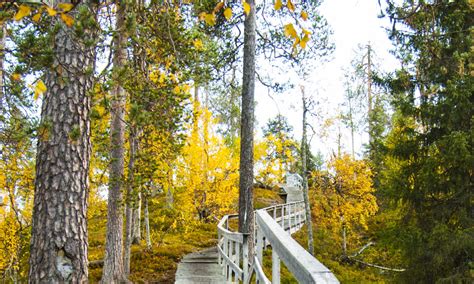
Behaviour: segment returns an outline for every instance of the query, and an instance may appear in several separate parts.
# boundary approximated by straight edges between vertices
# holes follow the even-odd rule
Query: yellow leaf
[[[300,44],[301,48],[305,49],[303,48],[305,48],[307,43],[310,39],[308,35],[306,35],[301,39]]]
[[[207,14],[206,12],[202,12],[199,14],[199,18],[201,21],[205,20],[205,18]]]
[[[310,31],[303,28],[302,30],[305,35],[307,36],[311,35],[311,32]]]
[[[23,5],[20,5],[17,13],[15,14],[14,19],[15,21],[19,21],[26,16],[28,16],[31,12],[31,8],[28,6],[21,4]]]
[[[181,91],[181,90],[180,86],[176,86],[174,87],[172,92],[175,94],[179,94]]]
[[[298,38],[297,32],[296,31],[293,25],[291,23],[284,26],[284,32],[285,36],[292,38]]]
[[[292,0],[288,0],[287,5],[288,9],[293,12],[295,10],[295,6],[294,5],[291,1]]]
[[[39,96],[43,94],[47,89],[47,88],[43,81],[40,78],[37,83],[34,90],[34,99],[37,100]]]
[[[17,81],[19,81],[21,77],[22,76],[18,73],[15,73],[11,75],[12,80]]]
[[[279,10],[281,9],[282,5],[282,1],[280,0],[276,0],[274,5],[274,9],[278,11]]]
[[[225,18],[229,21],[231,19],[232,15],[232,9],[229,7],[224,10],[224,14]]]
[[[57,13],[57,12],[54,8],[47,6],[46,8],[48,15],[52,17],[56,15]]]
[[[215,13],[219,11],[219,10],[223,8],[224,4],[224,2],[220,2],[215,6],[214,11]]]
[[[63,22],[69,27],[71,27],[74,23],[74,19],[70,16],[66,14],[62,13],[60,15]]]
[[[198,50],[202,50],[203,48],[203,44],[201,40],[199,39],[195,39],[193,43],[195,48]]]
[[[301,14],[300,15],[302,19],[306,21],[308,19],[308,15],[306,11],[301,11]]]
[[[247,2],[244,2],[243,5],[244,11],[246,15],[249,15],[251,7],[250,6]]]
[[[74,6],[73,4],[69,3],[60,3],[59,5],[58,3],[58,8],[60,8],[63,12],[67,12],[71,10]]]
[[[36,14],[32,17],[32,19],[33,21],[37,23],[37,21],[38,23],[41,17],[42,13],[38,13]]]
[[[215,14],[213,13],[209,14],[206,14],[204,19],[207,24],[211,26],[214,26],[216,22]]]

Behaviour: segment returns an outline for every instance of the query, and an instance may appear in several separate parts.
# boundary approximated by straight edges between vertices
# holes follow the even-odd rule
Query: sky
[[[333,40],[335,44],[335,50],[330,61],[316,68],[310,76],[311,80],[304,82],[293,82],[297,86],[301,84],[305,86],[306,94],[312,96],[314,100],[319,101],[317,111],[319,118],[310,117],[309,122],[317,132],[320,132],[320,125],[323,120],[338,114],[338,104],[342,102],[344,93],[343,80],[343,68],[348,68],[359,44],[366,45],[370,42],[374,51],[377,60],[382,70],[389,71],[398,67],[396,59],[388,52],[393,48],[384,28],[389,27],[389,20],[385,18],[379,19],[380,9],[377,0],[325,0],[320,8],[321,13],[327,20],[333,31]],[[279,113],[287,117],[294,130],[294,138],[300,141],[302,129],[301,94],[298,87],[283,94],[269,94],[265,87],[257,85],[256,94],[257,105],[256,110],[256,118],[258,122],[257,130],[260,131],[268,119],[273,118]],[[326,156],[337,150],[337,127],[333,127],[329,133],[328,137],[321,137],[321,133],[317,133],[310,142],[313,152],[320,151]],[[343,149],[350,152],[350,132],[341,128]],[[355,136],[356,152],[362,153],[362,145],[367,139],[367,135],[360,133]]]

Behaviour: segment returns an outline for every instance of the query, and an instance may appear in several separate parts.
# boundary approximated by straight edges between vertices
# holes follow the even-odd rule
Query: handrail
[[[305,283],[339,283],[332,273],[291,238],[291,234],[299,230],[305,224],[305,209],[303,201],[297,201],[268,207],[255,211],[256,237],[256,252],[252,269],[249,272],[248,246],[247,235],[238,232],[234,232],[229,229],[229,219],[238,217],[238,215],[225,215],[218,224],[218,255],[220,264],[227,282],[240,282],[249,283],[251,272],[255,272],[257,283],[279,283],[280,275],[280,258],[300,282]],[[264,248],[270,245],[272,249],[272,282],[264,274],[261,266]]]
[[[285,264],[289,270],[300,283],[339,283],[337,279],[332,272],[311,255],[292,238],[284,230],[265,210],[256,210],[257,234],[258,238],[263,238],[269,243],[272,248],[272,258],[277,260],[281,259]],[[273,282],[279,283],[279,270],[275,274],[273,270],[280,267],[272,267]],[[257,261],[261,262],[262,257],[261,255],[263,250],[261,246],[257,246]],[[257,243],[261,243],[264,241],[257,239]],[[258,262],[257,268],[260,264]]]

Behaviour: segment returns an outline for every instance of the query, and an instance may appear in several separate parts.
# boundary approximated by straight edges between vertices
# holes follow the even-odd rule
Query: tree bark
[[[54,60],[50,69],[46,70],[44,80],[47,87],[42,104],[40,132],[37,148],[35,188],[30,255],[29,283],[82,283],[88,281],[87,201],[89,186],[89,165],[91,149],[89,112],[90,108],[90,97],[88,93],[93,88],[93,74],[95,58],[95,44],[84,44],[84,38],[77,38],[73,29],[61,23],[60,28],[54,36]],[[93,31],[85,29],[85,38],[93,39]],[[92,16],[95,17],[94,7],[89,6]],[[68,14],[75,15],[75,9]]]
[[[149,215],[148,200],[148,196],[145,196],[144,201],[144,207],[145,205],[144,212],[144,219],[146,230],[146,244],[148,249],[152,248],[151,247],[150,227],[149,222]]]
[[[113,73],[115,86],[112,95],[111,124],[111,150],[110,154],[111,158],[109,180],[108,205],[106,243],[103,272],[101,282],[108,283],[127,281],[124,271],[123,258],[123,221],[122,192],[124,184],[124,142],[125,122],[124,118],[126,99],[126,95],[125,91],[121,85],[119,76],[120,70],[126,63],[126,46],[127,38],[125,18],[127,13],[127,9],[126,1],[124,0],[117,3],[116,26],[116,34],[114,40],[115,47],[113,61],[114,68]]]
[[[129,176],[128,180],[126,196],[126,228],[125,232],[124,255],[124,271],[127,277],[130,273],[130,258],[132,241],[133,219],[133,213],[135,205],[135,201],[134,182],[135,158],[137,151],[138,144],[136,137],[136,131],[133,129],[130,130],[129,145],[130,149],[129,152],[128,175]]]
[[[132,233],[132,244],[140,244],[141,238],[141,205],[142,203],[141,192],[137,192],[137,203],[136,208],[133,209],[133,215],[132,228],[133,226]]]
[[[0,23],[0,111],[2,110],[2,106],[1,104],[3,99],[4,93],[4,63],[5,51],[6,31],[6,25],[3,21],[3,23]]]
[[[307,227],[308,241],[308,250],[311,255],[314,255],[313,232],[312,220],[310,203],[309,198],[308,186],[307,173],[307,136],[307,120],[306,116],[308,111],[307,98],[306,100],[305,92],[303,87],[301,87],[303,108],[303,129],[301,147],[301,156],[302,162],[301,175],[303,179],[303,197],[305,205],[306,223]]]
[[[249,258],[252,263],[254,252],[254,224],[253,191],[253,181],[254,177],[253,166],[253,153],[254,141],[253,137],[254,117],[254,103],[255,81],[255,53],[256,45],[255,41],[256,35],[255,4],[255,0],[246,0],[250,7],[250,13],[245,17],[244,30],[244,48],[243,71],[242,96],[241,129],[240,161],[239,194],[239,231],[248,235]]]

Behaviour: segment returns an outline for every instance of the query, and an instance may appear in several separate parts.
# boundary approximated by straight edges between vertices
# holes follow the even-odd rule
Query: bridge
[[[333,273],[294,240],[290,235],[301,229],[305,222],[305,208],[302,196],[301,176],[297,175],[289,175],[283,188],[288,194],[286,203],[263,208],[255,211],[255,254],[251,262],[249,258],[249,249],[248,236],[236,231],[236,225],[238,221],[238,215],[225,215],[218,224],[218,247],[212,248],[185,256],[178,266],[175,284],[197,283],[249,283],[253,280],[258,284],[280,283],[280,266],[282,261],[299,283],[340,283]],[[263,267],[263,251],[271,248],[271,282],[269,276],[265,274]]]

